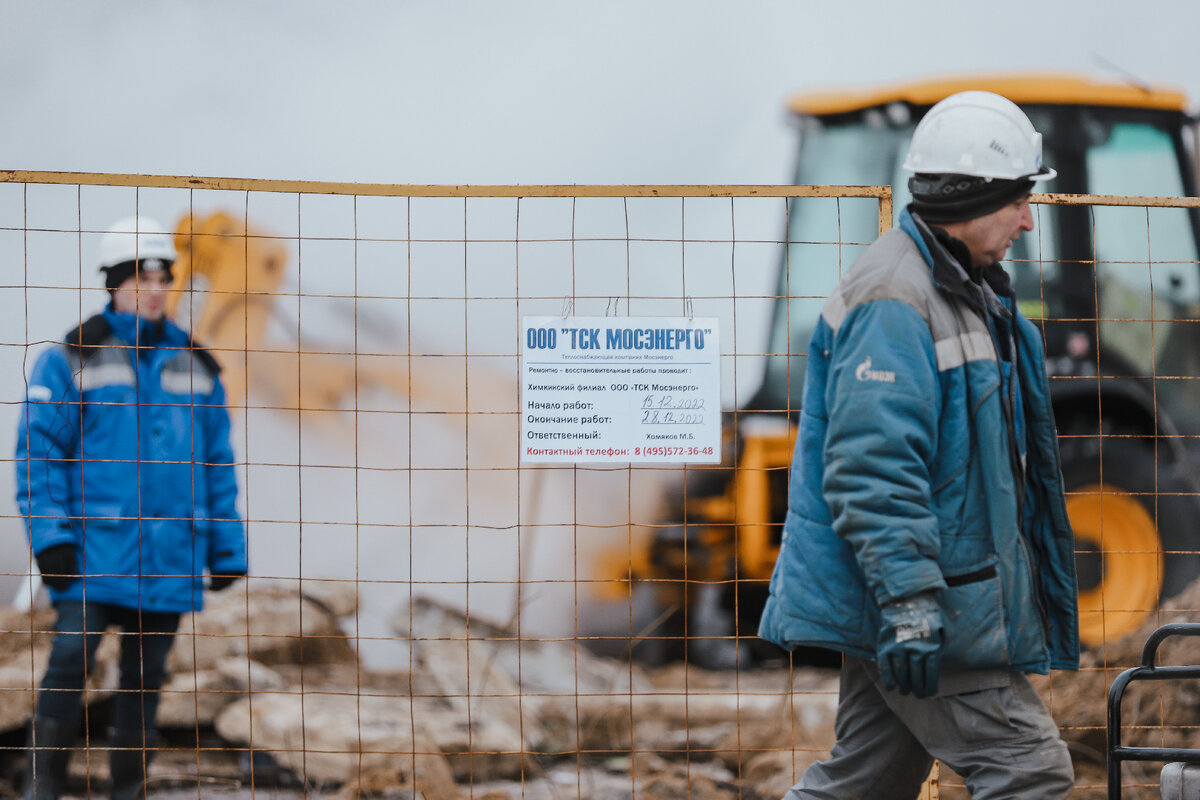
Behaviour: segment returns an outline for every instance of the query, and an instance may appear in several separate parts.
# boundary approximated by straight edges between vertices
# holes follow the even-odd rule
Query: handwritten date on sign
[[[670,424],[699,425],[704,423],[705,402],[703,398],[693,397],[681,397],[668,394],[664,395],[646,394],[641,405],[643,413],[641,424]]]

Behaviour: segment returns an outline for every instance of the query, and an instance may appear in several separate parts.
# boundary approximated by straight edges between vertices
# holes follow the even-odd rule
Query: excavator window
[[[1034,320],[1112,320],[1101,325],[1099,349],[1128,367],[1171,356],[1173,320],[1195,317],[1200,300],[1194,212],[1190,210],[1099,206],[1085,210],[1035,205],[1035,231],[1019,239],[1006,260],[1022,310]],[[877,205],[872,199],[799,198],[789,203],[787,235],[763,385],[753,405],[761,410],[798,410],[808,341],[826,297],[838,279],[877,234]],[[1037,105],[1025,108],[1034,126],[1045,134],[1045,162],[1059,171],[1059,178],[1037,187],[1038,191],[1104,194],[1185,195],[1187,190],[1177,115],[1149,110]],[[824,118],[801,117],[796,182],[802,184],[893,185],[893,207],[897,216],[911,199],[902,165],[921,107],[899,113],[891,106]],[[1051,351],[1079,340],[1073,326],[1047,333]],[[1158,374],[1195,374],[1195,361],[1180,354]]]

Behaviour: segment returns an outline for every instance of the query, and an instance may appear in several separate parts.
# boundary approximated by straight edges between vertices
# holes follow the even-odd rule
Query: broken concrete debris
[[[641,797],[780,797],[811,762],[826,757],[833,740],[837,672],[818,669],[709,671],[679,664],[656,669],[593,654],[575,641],[519,636],[508,626],[419,597],[393,619],[394,633],[409,645],[410,663],[388,673],[364,669],[343,624],[358,611],[353,583],[250,580],[212,597],[204,613],[185,619],[169,661],[172,675],[163,691],[160,720],[167,741],[177,731],[210,741],[183,759],[164,753],[150,768],[160,781],[237,780],[237,763],[263,760],[319,789],[347,798],[365,795],[424,798],[539,796],[533,786],[575,781],[592,797]],[[1073,750],[1080,779],[1094,782],[1104,758],[1104,717],[1106,688],[1119,670],[1138,662],[1145,637],[1160,623],[1196,617],[1199,583],[1178,597],[1126,641],[1084,655],[1083,669],[1036,680]],[[0,610],[0,731],[18,731],[30,716],[51,640],[52,610]],[[1156,683],[1132,693],[1125,707],[1129,742],[1159,741],[1166,731],[1181,746],[1199,747],[1200,686]],[[86,698],[100,714],[116,683],[117,635],[110,632],[102,645]],[[1160,663],[1200,663],[1200,638],[1171,640],[1161,649]],[[99,780],[104,759],[85,759],[81,750],[72,769],[79,779]]]

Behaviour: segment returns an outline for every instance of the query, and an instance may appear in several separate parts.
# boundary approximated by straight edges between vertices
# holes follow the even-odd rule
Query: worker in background
[[[787,799],[916,798],[935,757],[962,775],[974,799],[1066,797],[1073,785],[1073,765],[1053,719],[1025,674],[1077,668],[1079,648],[1073,542],[1065,505],[1041,335],[1021,314],[1000,261],[1013,241],[1034,227],[1028,198],[1035,183],[1056,175],[1041,163],[1041,136],[1017,105],[991,92],[963,92],[937,103],[917,125],[906,162],[913,199],[894,228],[870,246],[840,281],[825,304],[811,343],[782,544],[759,634],[785,647],[819,646],[844,654],[832,758],[809,768]]]
[[[111,300],[106,309],[69,331],[61,342],[40,355],[26,389],[17,444],[17,497],[36,562],[57,614],[53,644],[31,724],[29,765],[23,800],[55,800],[64,789],[68,758],[81,721],[82,693],[101,635],[108,626],[120,627],[120,680],[114,701],[109,741],[113,800],[129,800],[144,796],[145,769],[154,752],[158,692],[166,676],[166,659],[182,613],[201,610],[206,567],[213,591],[226,587],[247,571],[245,531],[236,504],[237,490],[228,416],[217,363],[164,315],[175,250],[161,224],[137,216],[118,223],[100,239],[100,265]]]

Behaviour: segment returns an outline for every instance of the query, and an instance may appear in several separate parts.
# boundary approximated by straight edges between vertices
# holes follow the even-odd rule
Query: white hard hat
[[[1045,181],[1054,178],[1057,172],[1042,165],[1042,138],[1023,111],[1011,101],[995,93],[983,91],[963,91],[945,98],[930,109],[917,126],[903,167],[916,173],[931,174],[958,174],[990,179]]]
[[[99,268],[103,271],[124,262],[141,261],[143,269],[153,269],[153,262],[158,261],[157,269],[167,268],[178,257],[172,242],[172,236],[162,224],[151,218],[139,216],[130,216],[117,221],[102,237],[99,246]]]

